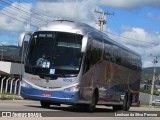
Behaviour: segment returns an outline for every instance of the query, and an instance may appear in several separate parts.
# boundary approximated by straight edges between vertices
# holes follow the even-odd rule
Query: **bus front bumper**
[[[62,90],[56,91],[38,90],[40,89],[30,88],[22,86],[21,89],[21,95],[24,99],[28,99],[40,101],[48,101],[58,103],[71,104],[75,104],[79,102],[79,92],[70,92]]]

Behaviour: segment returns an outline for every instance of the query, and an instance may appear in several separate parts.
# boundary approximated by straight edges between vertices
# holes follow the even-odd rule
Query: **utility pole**
[[[152,83],[151,88],[150,101],[150,106],[152,106],[152,101],[154,88],[154,84],[156,77],[156,64],[158,63],[157,56],[154,58],[153,65],[154,63],[154,69]]]
[[[104,17],[106,16],[104,15],[114,15],[114,13],[104,12],[105,11],[101,12],[103,11],[97,11],[96,8],[94,12],[101,14],[102,14],[102,16],[99,20],[100,31],[103,31],[103,25],[107,24],[106,23],[106,21]]]

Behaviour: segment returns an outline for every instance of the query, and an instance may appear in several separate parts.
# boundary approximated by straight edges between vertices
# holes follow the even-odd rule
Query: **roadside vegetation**
[[[153,108],[151,107],[160,108],[160,105],[154,105],[150,106],[149,104],[140,104],[140,107]]]
[[[1,93],[0,96],[0,100],[22,100],[23,98],[21,96],[17,95],[9,94],[5,93]]]
[[[147,67],[149,68],[144,68],[142,69],[141,78],[141,85],[143,85],[145,85],[143,87],[141,86],[140,91],[141,92],[151,94],[151,86],[153,77],[153,73],[154,69],[153,67]],[[159,96],[160,95],[160,91],[157,89],[160,89],[160,80],[158,78],[160,71],[160,67],[157,67],[156,70],[156,78],[157,78],[154,83],[155,87],[154,85],[154,89],[153,93],[154,95],[158,95]]]

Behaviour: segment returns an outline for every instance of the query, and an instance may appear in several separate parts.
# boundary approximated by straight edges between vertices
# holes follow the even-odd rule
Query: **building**
[[[18,46],[8,45],[4,45],[0,46],[0,93],[4,93],[17,94],[19,93],[20,89],[19,88],[20,85],[21,75],[23,74],[24,70],[23,60],[21,56],[22,56],[22,48]],[[19,90],[18,92],[18,88]]]
[[[6,75],[8,76],[12,76],[16,75],[17,76],[22,74],[23,72],[23,62],[21,58],[22,51],[20,47],[19,46],[7,45],[3,46],[5,45],[1,46],[0,47],[0,75],[2,76]]]

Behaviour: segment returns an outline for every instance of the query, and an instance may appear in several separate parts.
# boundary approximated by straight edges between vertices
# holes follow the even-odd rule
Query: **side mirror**
[[[30,38],[32,34],[32,32],[23,32],[22,34],[21,32],[19,39],[18,46],[22,47],[23,42],[25,41],[29,41]],[[26,37],[28,40],[25,40]],[[27,37],[28,36],[30,37]]]
[[[88,39],[88,37],[84,37],[82,40],[82,45],[81,52],[85,52],[86,50],[87,43]]]

